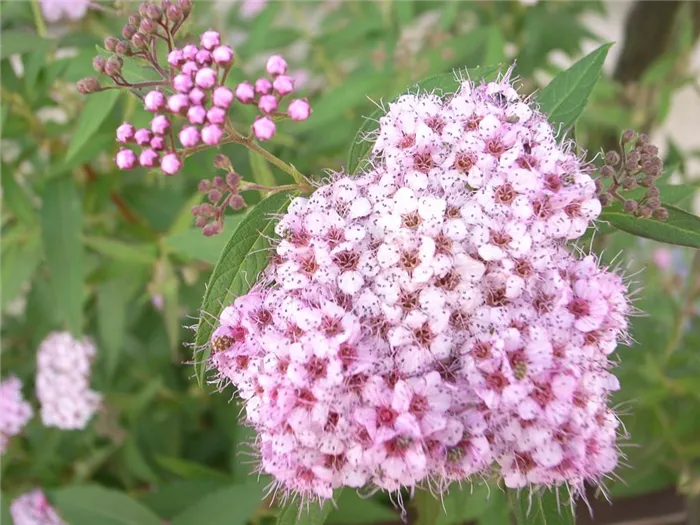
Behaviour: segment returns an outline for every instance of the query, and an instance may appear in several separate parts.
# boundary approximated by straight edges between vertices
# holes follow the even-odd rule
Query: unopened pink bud
[[[210,65],[212,62],[212,56],[210,52],[206,50],[202,49],[197,54],[195,60],[197,64],[202,65]]]
[[[285,75],[281,75],[274,79],[273,87],[279,94],[283,96],[291,93],[294,89],[294,82],[292,78]]]
[[[168,54],[167,60],[170,65],[174,67],[179,67],[184,63],[185,59],[183,51],[180,49],[175,49]]]
[[[201,136],[202,140],[205,144],[213,146],[218,144],[223,136],[223,132],[220,126],[214,124],[210,124],[203,127],[201,132]]]
[[[133,169],[136,165],[137,159],[135,154],[132,150],[123,148],[118,151],[118,152],[115,158],[115,162],[118,167],[123,170],[129,170]]]
[[[195,81],[198,86],[203,89],[211,89],[216,84],[217,80],[217,76],[214,70],[210,68],[202,68],[196,73],[195,77]]]
[[[134,135],[135,140],[137,144],[142,146],[149,145],[152,138],[152,135],[150,130],[143,128],[137,130]]]
[[[187,61],[182,67],[182,72],[190,76],[194,76],[199,69],[199,66],[193,61]]]
[[[189,99],[187,95],[183,94],[176,94],[169,97],[167,103],[168,109],[174,113],[180,113],[186,110],[189,106]]]
[[[212,100],[215,105],[224,108],[228,108],[233,101],[234,96],[232,91],[227,87],[221,86],[216,88],[213,92]]]
[[[272,89],[272,85],[270,81],[266,78],[259,78],[255,83],[255,92],[262,95],[269,94]]]
[[[200,125],[204,124],[207,114],[207,112],[205,108],[201,106],[192,106],[187,113],[187,117],[190,123]]]
[[[242,82],[237,86],[235,91],[235,95],[238,100],[243,103],[249,103],[253,101],[255,97],[255,92],[253,87],[250,83],[246,82]]]
[[[276,97],[272,95],[265,95],[260,98],[260,100],[258,104],[258,108],[264,113],[269,114],[273,112],[277,109],[278,103]]]
[[[185,126],[180,132],[178,136],[181,143],[184,147],[192,147],[196,146],[199,142],[200,138],[200,132],[196,127],[192,126]]]
[[[189,96],[190,101],[195,105],[202,105],[206,99],[206,93],[202,90],[198,88],[195,88],[190,91]]]
[[[134,138],[135,129],[134,126],[128,123],[124,123],[118,127],[116,131],[117,140],[122,143],[126,143],[130,141]]]
[[[152,138],[152,139],[150,143],[151,148],[157,151],[160,151],[164,149],[165,145],[165,140],[163,136],[157,135]]]
[[[255,135],[259,140],[264,141],[268,140],[274,136],[276,132],[276,127],[275,123],[271,118],[267,117],[263,117],[256,120],[253,125],[253,131]]]
[[[207,119],[209,123],[216,124],[224,124],[226,117],[226,112],[223,108],[217,107],[212,107],[207,113]]]
[[[290,102],[287,109],[288,114],[291,119],[297,121],[302,121],[308,119],[311,113],[311,109],[309,104],[307,100],[303,99],[295,99]]]
[[[213,60],[218,64],[224,66],[230,65],[233,60],[234,53],[231,47],[225,45],[223,46],[219,46],[213,50],[212,55]]]
[[[273,76],[284,75],[287,70],[287,62],[280,55],[274,55],[269,57],[266,64],[266,69],[268,73]]]
[[[216,47],[220,45],[220,37],[219,33],[215,31],[210,30],[202,33],[200,42],[203,47],[208,50],[212,50]]]
[[[181,93],[189,93],[194,86],[194,84],[190,76],[184,73],[182,73],[175,76],[173,80],[173,86],[175,90]]]
[[[221,231],[221,225],[217,222],[213,222],[203,227],[202,231],[203,235],[207,236],[213,236],[218,235]]]
[[[163,93],[159,91],[150,91],[145,97],[144,102],[146,111],[155,112],[162,110],[165,106],[165,97]]]
[[[170,122],[165,115],[156,115],[151,121],[151,129],[154,133],[159,135],[163,135],[167,132],[170,127]]]
[[[174,175],[180,170],[182,166],[182,162],[175,153],[168,153],[162,157],[160,166],[163,172],[167,175]]]
[[[150,148],[148,149],[144,149],[139,156],[139,162],[142,167],[152,168],[158,165],[159,156],[157,152]]]
[[[193,61],[195,60],[198,49],[197,47],[191,44],[184,46],[183,50],[182,51],[184,59],[189,61]]]

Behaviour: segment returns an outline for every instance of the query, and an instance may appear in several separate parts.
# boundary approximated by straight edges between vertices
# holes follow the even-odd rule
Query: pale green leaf
[[[69,163],[75,155],[79,153],[84,146],[91,140],[92,140],[104,121],[109,115],[111,111],[118,99],[120,94],[119,90],[109,90],[101,92],[95,93],[88,96],[87,101],[81,110],[64,162]]]
[[[358,525],[371,524],[383,522],[396,522],[399,518],[399,512],[375,499],[358,496],[357,491],[347,489],[343,491],[337,501],[337,509],[333,509],[330,513],[326,521],[327,525]]]
[[[277,185],[274,175],[268,163],[258,154],[251,150],[249,150],[249,160],[252,172],[253,181],[259,185],[267,187],[273,187]],[[263,199],[268,194],[264,191],[261,191],[260,193]]]
[[[8,304],[20,294],[23,288],[30,280],[41,261],[42,252],[38,231],[34,231],[23,243],[18,243],[7,248],[3,245],[2,254],[2,263],[0,267],[0,308],[4,309]]]
[[[83,241],[88,247],[105,256],[116,261],[131,263],[151,265],[157,260],[157,251],[155,246],[151,244],[133,244],[105,237],[91,236],[82,236]]]
[[[48,40],[40,38],[34,33],[18,30],[3,30],[0,39],[0,59],[4,59],[9,57],[14,54],[23,54],[34,51],[45,51],[49,49],[51,44]]]

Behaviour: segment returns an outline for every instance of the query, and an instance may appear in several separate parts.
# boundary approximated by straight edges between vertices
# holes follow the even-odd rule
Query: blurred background
[[[75,91],[76,81],[95,74],[91,64],[109,34],[120,38],[127,11],[137,11],[138,3],[101,2],[54,17],[41,2],[0,1],[2,37],[0,72],[2,189],[1,234],[2,378],[14,373],[25,382],[24,394],[36,406],[33,393],[36,349],[49,332],[68,328],[94,339],[98,349],[91,386],[105,396],[102,408],[85,431],[46,429],[36,417],[2,457],[3,525],[9,499],[39,485],[51,496],[89,482],[125,492],[165,520],[171,520],[221,486],[251,480],[250,432],[237,422],[239,410],[230,390],[220,394],[198,386],[193,377],[193,331],[207,280],[221,250],[243,213],[229,217],[223,234],[207,239],[194,226],[190,208],[201,201],[196,182],[212,176],[215,149],[191,157],[176,178],[139,170],[119,172],[113,164],[116,126],[128,119],[139,127],[150,120],[135,97],[123,95],[107,106],[99,94],[87,99]],[[559,71],[604,42],[614,41],[605,72],[575,130],[578,147],[592,160],[601,150],[614,148],[626,127],[648,133],[665,156],[663,185],[684,184],[700,188],[700,45],[700,2],[685,1],[605,2],[587,1],[269,1],[195,2],[194,13],[179,37],[195,42],[202,29],[215,28],[236,51],[237,63],[230,76],[231,84],[262,75],[267,56],[279,53],[286,57],[300,94],[308,97],[315,112],[307,122],[281,126],[269,149],[315,179],[343,167],[358,129],[380,101],[389,101],[421,78],[459,68],[513,63],[525,93],[535,92]],[[603,225],[596,236],[585,239],[608,261],[620,255],[640,289],[636,306],[645,314],[633,320],[633,345],[619,349],[621,389],[616,401],[631,440],[622,444],[627,459],[606,486],[613,505],[591,490],[593,516],[580,504],[581,523],[675,524],[700,522],[700,257],[693,250],[665,246],[607,230]],[[437,522],[443,525],[509,523],[502,493],[477,484],[450,492]],[[346,490],[328,524],[398,523],[399,516],[380,495],[364,500]],[[291,182],[284,173],[250,157],[245,149],[229,145],[221,147],[243,178],[263,184]],[[675,191],[672,205],[700,211],[699,193]],[[72,179],[77,190],[74,196],[58,195],[50,189],[57,179]],[[272,515],[263,503],[247,522],[266,524]],[[251,114],[234,109],[233,119],[249,125]],[[74,210],[61,221],[53,221],[55,210]],[[255,203],[261,195],[247,191],[246,201]],[[218,513],[231,512],[230,501]]]

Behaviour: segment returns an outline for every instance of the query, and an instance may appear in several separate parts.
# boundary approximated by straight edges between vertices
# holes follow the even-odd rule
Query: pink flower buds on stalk
[[[225,177],[215,176],[212,181],[202,179],[199,184],[199,191],[207,195],[208,203],[194,206],[192,212],[196,219],[196,225],[203,230],[204,236],[211,236],[219,234],[223,228],[223,217],[228,206],[233,210],[239,210],[245,207],[245,201],[239,193],[241,180],[238,174],[233,172],[230,160],[222,155],[217,155],[214,162],[216,168],[229,171]]]
[[[39,489],[35,489],[14,499],[10,506],[10,512],[14,525],[67,525],[59,516],[55,509],[50,505],[43,492]]]
[[[67,332],[55,332],[48,335],[40,345],[37,354],[36,394],[41,406],[41,418],[44,426],[65,429],[84,429],[101,404],[102,396],[89,388],[91,365],[96,353],[93,343],[87,339],[80,341],[76,340]]]
[[[33,415],[33,411],[31,405],[24,400],[22,393],[22,382],[14,376],[11,376],[0,383],[0,455],[4,455],[8,445],[10,438],[20,434]]]
[[[295,198],[275,229],[280,239],[259,284],[224,310],[211,340],[210,364],[222,386],[231,382],[245,403],[245,422],[256,430],[260,472],[271,474],[282,491],[300,493],[304,499],[331,498],[335,487],[373,485],[390,492],[428,482],[440,492],[452,482],[498,470],[508,488],[567,485],[580,495],[586,483],[599,483],[617,466],[619,422],[607,399],[619,386],[609,356],[626,336],[627,318],[632,311],[623,279],[590,256],[579,260],[564,244],[581,236],[601,211],[595,184],[567,142],[561,146],[545,116],[523,102],[506,77],[480,86],[465,80],[456,95],[444,99],[432,94],[402,96],[381,119],[370,168],[359,176],[338,175],[308,198]],[[265,116],[253,124],[270,136]]]

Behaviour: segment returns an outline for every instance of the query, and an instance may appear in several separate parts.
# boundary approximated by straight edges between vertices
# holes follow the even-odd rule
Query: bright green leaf
[[[556,76],[539,94],[537,98],[541,110],[548,115],[548,119],[555,127],[560,126],[564,129],[570,128],[575,122],[585,107],[591,93],[601,74],[605,59],[612,44],[605,44],[578,61],[565,71]]]
[[[104,237],[90,236],[83,236],[84,243],[90,248],[107,257],[122,262],[152,265],[156,260],[157,256],[157,251],[155,246],[151,244],[133,244]]]
[[[102,92],[90,94],[82,109],[71,140],[66,157],[64,162],[68,163],[92,139],[106,118],[108,117],[120,94],[119,90],[110,90]]]
[[[207,345],[215,323],[224,307],[237,297],[247,292],[267,263],[269,254],[270,238],[273,234],[277,216],[285,211],[289,203],[289,196],[284,193],[277,193],[262,201],[249,212],[236,229],[225,247],[218,262],[211,275],[201,308],[201,317],[198,325],[195,346],[199,353],[196,357],[196,376],[201,386],[203,382],[206,365],[210,350]]]
[[[54,297],[62,320],[74,335],[79,336],[82,330],[83,318],[82,306],[84,297],[83,282],[84,249],[80,238],[83,225],[82,204],[75,181],[70,177],[52,179],[45,187],[41,216],[44,252],[48,265]]]
[[[48,40],[43,39],[39,37],[34,33],[18,30],[3,30],[0,39],[0,59],[4,59],[14,54],[23,54],[34,51],[44,51],[48,50],[51,44]]]
[[[87,485],[85,486],[71,486],[53,491],[51,495],[51,499],[66,522],[73,525],[162,525],[162,520],[147,508],[123,492],[104,488],[97,485]]]
[[[541,494],[534,493],[527,490],[509,492],[509,501],[518,525],[573,525],[575,521],[573,510],[569,502],[569,493],[565,487],[561,487],[558,494],[551,491],[547,491]]]
[[[281,512],[277,521],[277,525],[323,525],[334,506],[326,500],[321,507],[317,502],[312,502],[307,505],[300,507],[296,501],[286,506]]]
[[[262,501],[262,487],[257,484],[232,485],[218,489],[201,499],[172,520],[171,525],[245,525],[255,513]]]
[[[608,209],[604,209],[600,217],[600,221],[607,221],[616,228],[631,234],[665,243],[700,248],[700,218],[673,206],[663,204],[670,215],[666,221],[638,218],[623,212],[620,206],[614,206]]]
[[[396,522],[399,516],[398,512],[394,509],[383,504],[375,499],[360,497],[355,490],[344,490],[337,500],[337,509],[333,509],[328,516],[326,523],[329,525],[356,525],[371,524],[383,522]]]

